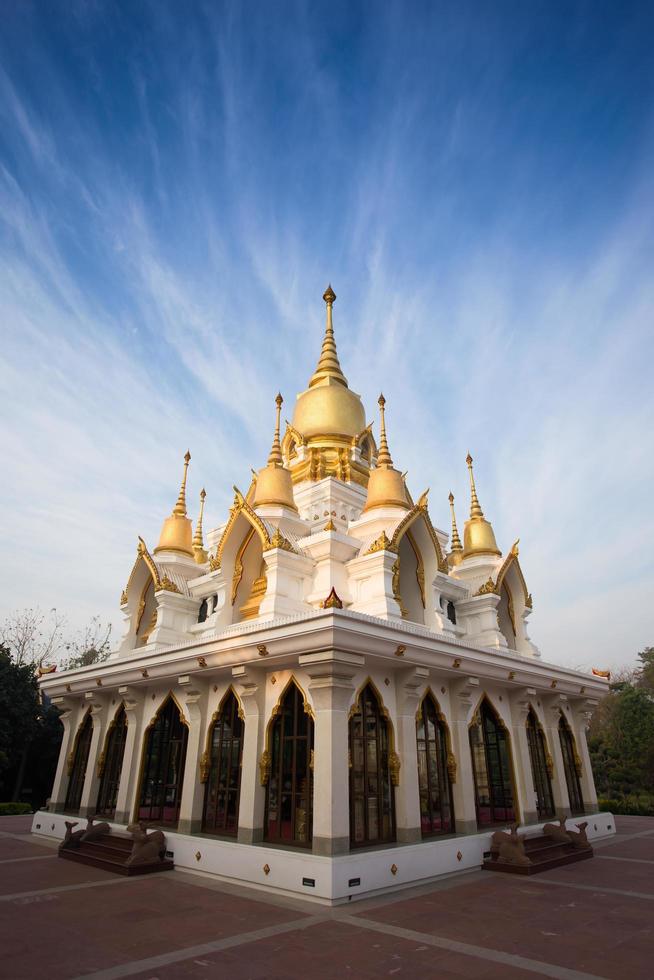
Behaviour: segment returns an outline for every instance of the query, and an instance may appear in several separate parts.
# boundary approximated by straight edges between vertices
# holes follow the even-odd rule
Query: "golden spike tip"
[[[330,284],[323,296],[326,306],[326,327],[319,361],[315,371],[309,382],[309,387],[332,380],[347,387],[347,380],[343,373],[338,359],[333,328],[332,309],[336,296]]]
[[[386,433],[385,420],[385,407],[386,401],[382,393],[378,400],[380,411],[380,439],[379,450],[377,458],[377,466],[382,466],[386,468],[393,468],[393,461],[389,450]]]
[[[454,494],[450,491],[449,496],[449,500],[451,512],[452,533],[451,536],[451,551],[458,552],[463,550],[457,527],[454,506]]]
[[[468,451],[466,461],[469,471],[471,491],[471,503],[470,518],[482,518],[483,520],[484,515],[477,496],[472,465],[473,459]]]
[[[177,516],[186,517],[187,515],[185,494],[188,468],[191,458],[192,457],[188,449],[184,457],[184,471],[180,490],[176,504],[172,513]]]

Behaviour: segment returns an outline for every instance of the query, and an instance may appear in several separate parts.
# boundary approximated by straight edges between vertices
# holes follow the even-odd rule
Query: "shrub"
[[[654,796],[642,794],[640,795],[628,795],[620,798],[602,799],[598,799],[598,807],[601,812],[609,812],[618,815],[654,816]]]
[[[4,803],[0,803],[0,816],[19,815],[29,814],[32,813],[32,808],[30,804],[18,802],[6,802]]]

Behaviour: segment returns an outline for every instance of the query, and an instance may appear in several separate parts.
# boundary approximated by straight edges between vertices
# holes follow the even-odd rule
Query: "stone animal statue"
[[[126,829],[133,837],[134,842],[130,856],[125,863],[129,867],[151,863],[163,860],[165,855],[166,843],[164,834],[159,830],[155,830],[148,834],[146,824],[140,823],[130,824]]]
[[[571,839],[570,835],[565,826],[566,818],[563,816],[559,818],[559,823],[546,823],[543,828],[543,833],[554,841],[561,843],[569,843]]]
[[[591,845],[587,838],[586,829],[588,822],[583,822],[576,825],[577,830],[572,830],[568,831],[569,838],[571,841],[575,849],[587,849],[591,848]]]
[[[60,844],[58,850],[60,852],[69,849],[76,849],[80,847],[81,839],[85,831],[81,830],[73,832],[73,828],[78,826],[78,821],[65,821],[66,830],[64,838]]]
[[[503,835],[506,839],[502,840],[499,847],[499,853],[498,862],[500,863],[523,867],[530,866],[532,863],[525,851],[525,846],[524,839],[518,834],[517,825],[511,829],[510,835]]]
[[[94,820],[97,820],[96,816],[92,816],[87,819],[87,826],[81,838],[81,842],[85,842],[95,840],[108,834],[110,834],[111,830],[109,823],[105,822],[94,824]]]
[[[491,856],[496,860],[499,855],[500,847],[503,842],[511,842],[513,839],[512,834],[514,829],[517,832],[519,824],[515,824],[510,832],[496,831],[492,834],[490,850],[491,850]]]

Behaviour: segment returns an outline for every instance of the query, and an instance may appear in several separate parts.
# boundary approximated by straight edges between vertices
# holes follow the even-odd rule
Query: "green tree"
[[[40,703],[33,665],[15,663],[6,647],[0,646],[0,799],[10,799],[13,794],[13,782],[20,767],[27,747],[37,733]]]
[[[636,670],[636,682],[638,686],[646,690],[654,697],[654,647],[647,647],[637,655],[641,665]]]

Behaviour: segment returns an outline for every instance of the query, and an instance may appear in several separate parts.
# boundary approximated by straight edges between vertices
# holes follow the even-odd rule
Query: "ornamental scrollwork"
[[[381,551],[389,551],[395,553],[396,551],[386,533],[385,529],[380,536],[371,544],[365,553],[366,555],[375,553]]]
[[[199,774],[200,782],[204,784],[208,781],[210,770],[210,763],[209,752],[205,750],[202,755],[200,761]]]
[[[265,550],[271,550],[277,548],[292,553],[297,553],[289,540],[284,536],[282,534],[279,528],[277,526],[269,543],[269,547]]]
[[[392,785],[395,787],[399,786],[400,782],[400,775],[401,761],[399,755],[393,751],[389,753],[389,768]]]
[[[121,594],[120,601],[120,606],[123,606],[128,600],[128,591],[126,587],[122,592]]]
[[[260,783],[262,786],[266,786],[269,780],[271,768],[271,757],[268,750],[264,750],[259,761]]]
[[[496,584],[491,576],[487,581],[481,585],[475,594],[475,596],[482,596],[488,594],[498,594],[497,591]]]
[[[180,590],[176,584],[165,574],[159,581],[157,591],[165,591],[173,593],[180,593]]]
[[[452,784],[456,783],[457,775],[457,765],[456,760],[454,754],[450,751],[448,751],[447,756],[447,761],[446,766],[449,780]]]

